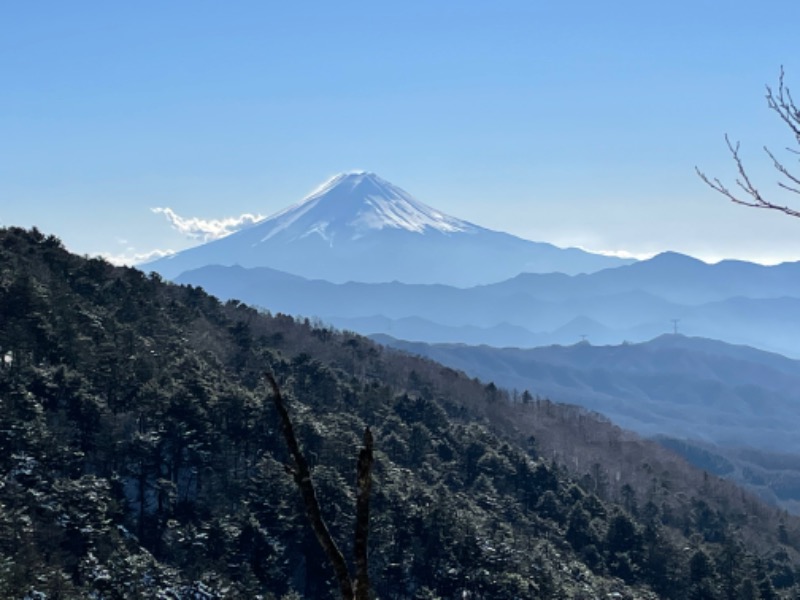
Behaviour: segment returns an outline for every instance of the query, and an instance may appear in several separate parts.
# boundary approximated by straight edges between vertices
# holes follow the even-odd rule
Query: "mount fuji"
[[[568,274],[587,273],[632,262],[572,248],[563,249],[550,244],[526,240],[506,233],[490,230],[443,213],[417,200],[405,191],[372,173],[359,171],[334,176],[300,202],[262,221],[228,236],[149,263],[145,267],[172,279],[187,271],[211,265],[253,267],[268,267],[312,279],[322,279],[336,283],[355,281],[370,283],[397,281],[408,283],[438,283],[459,286],[468,286],[497,282],[525,272],[537,273],[560,272]]]

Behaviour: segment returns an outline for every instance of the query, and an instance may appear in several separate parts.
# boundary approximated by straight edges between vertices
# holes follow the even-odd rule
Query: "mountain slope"
[[[354,172],[335,176],[302,201],[246,229],[225,237],[143,266],[171,279],[188,270],[210,265],[239,265],[245,267],[269,267],[309,278],[339,282],[354,281],[375,282],[444,283],[461,286],[500,281],[522,272],[589,272],[630,262],[623,260],[526,240],[504,233],[489,230],[445,214],[417,200],[403,190],[372,173]]]
[[[528,349],[477,347],[462,345],[429,345],[404,342],[383,337],[375,337],[395,347],[426,356],[477,377],[516,389],[527,389],[545,396],[581,405],[605,415],[616,423],[645,435],[661,434],[675,437],[700,439],[724,445],[746,445],[765,450],[800,453],[800,442],[796,434],[800,424],[800,362],[750,348],[739,348],[711,340],[665,335],[650,342],[612,346],[594,346],[586,343],[569,346],[553,346]]]
[[[726,483],[693,470],[675,456],[582,411],[542,401],[513,404],[506,393],[431,362],[383,349],[367,340],[282,316],[268,316],[236,302],[222,303],[197,288],[166,284],[158,277],[67,254],[57,239],[19,230],[0,230],[0,475],[0,593],[2,597],[65,598],[333,598],[331,575],[305,519],[262,373],[269,368],[281,382],[333,536],[340,541],[351,540],[353,520],[352,474],[361,431],[369,424],[375,434],[376,454],[370,538],[370,571],[376,597],[413,598],[672,598],[707,597],[707,590],[762,587],[788,599],[796,591],[793,576],[799,563],[800,524]],[[710,568],[731,560],[731,569]]]
[[[647,343],[616,346],[593,346],[587,343],[520,350],[441,344],[437,345],[403,342],[384,336],[373,336],[377,341],[439,361],[481,379],[589,408],[642,435],[655,436],[701,468],[744,484],[762,497],[793,512],[800,513],[800,445],[796,433],[800,425],[800,361],[742,346],[736,346],[713,340],[665,334]]]

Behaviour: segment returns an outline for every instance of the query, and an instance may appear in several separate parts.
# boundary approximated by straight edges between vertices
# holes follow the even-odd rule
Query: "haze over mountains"
[[[596,345],[641,342],[671,331],[676,319],[679,331],[800,357],[800,308],[800,263],[791,263],[770,267],[734,261],[710,265],[686,256],[668,253],[634,264],[584,275],[526,274],[495,284],[463,289],[445,285],[373,284],[358,283],[336,284],[320,280],[313,281],[269,269],[209,266],[181,274],[175,281],[199,285],[218,296],[237,299],[275,311],[317,317],[336,326],[366,334],[384,333],[402,339],[432,343],[462,343],[520,347],[575,343],[584,337]]]
[[[435,283],[466,286],[500,281],[524,272],[583,273],[628,263],[632,261],[585,252],[576,248],[563,249],[549,244],[529,241],[504,233],[490,230],[443,213],[417,200],[403,190],[372,173],[357,171],[335,176],[302,201],[250,227],[223,238],[150,263],[144,267],[171,279],[188,270],[209,265],[275,268],[305,277],[332,281]]]

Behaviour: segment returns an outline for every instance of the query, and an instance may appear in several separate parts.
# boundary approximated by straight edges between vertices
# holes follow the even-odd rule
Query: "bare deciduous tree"
[[[732,142],[727,134],[725,139],[738,171],[736,183],[740,191],[731,190],[717,178],[711,178],[695,167],[698,174],[706,184],[735,203],[751,207],[776,210],[794,217],[800,217],[800,210],[776,203],[764,196],[749,177],[739,153],[740,144]],[[774,111],[791,131],[797,144],[798,148],[785,148],[792,154],[800,156],[800,109],[795,103],[789,89],[784,83],[784,71],[781,67],[778,89],[774,91],[770,86],[766,86],[766,98],[770,109]],[[764,150],[781,176],[777,183],[779,187],[788,192],[800,195],[800,175],[792,173],[785,165],[766,145]]]

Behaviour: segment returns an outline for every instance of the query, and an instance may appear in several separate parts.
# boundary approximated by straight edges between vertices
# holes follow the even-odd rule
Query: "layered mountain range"
[[[800,262],[769,267],[736,261],[727,261],[712,265],[676,253],[665,253],[646,261],[585,275],[545,274],[524,274],[497,284],[467,288],[439,285],[336,283],[307,279],[270,269],[210,266],[180,274],[175,281],[197,285],[223,298],[233,298],[287,314],[315,316],[338,327],[366,334],[385,333],[397,338],[430,343],[461,343],[521,347],[575,343],[583,338],[595,344],[615,344],[646,341],[664,333],[677,331],[800,357],[800,321],[795,318],[800,310]]]

